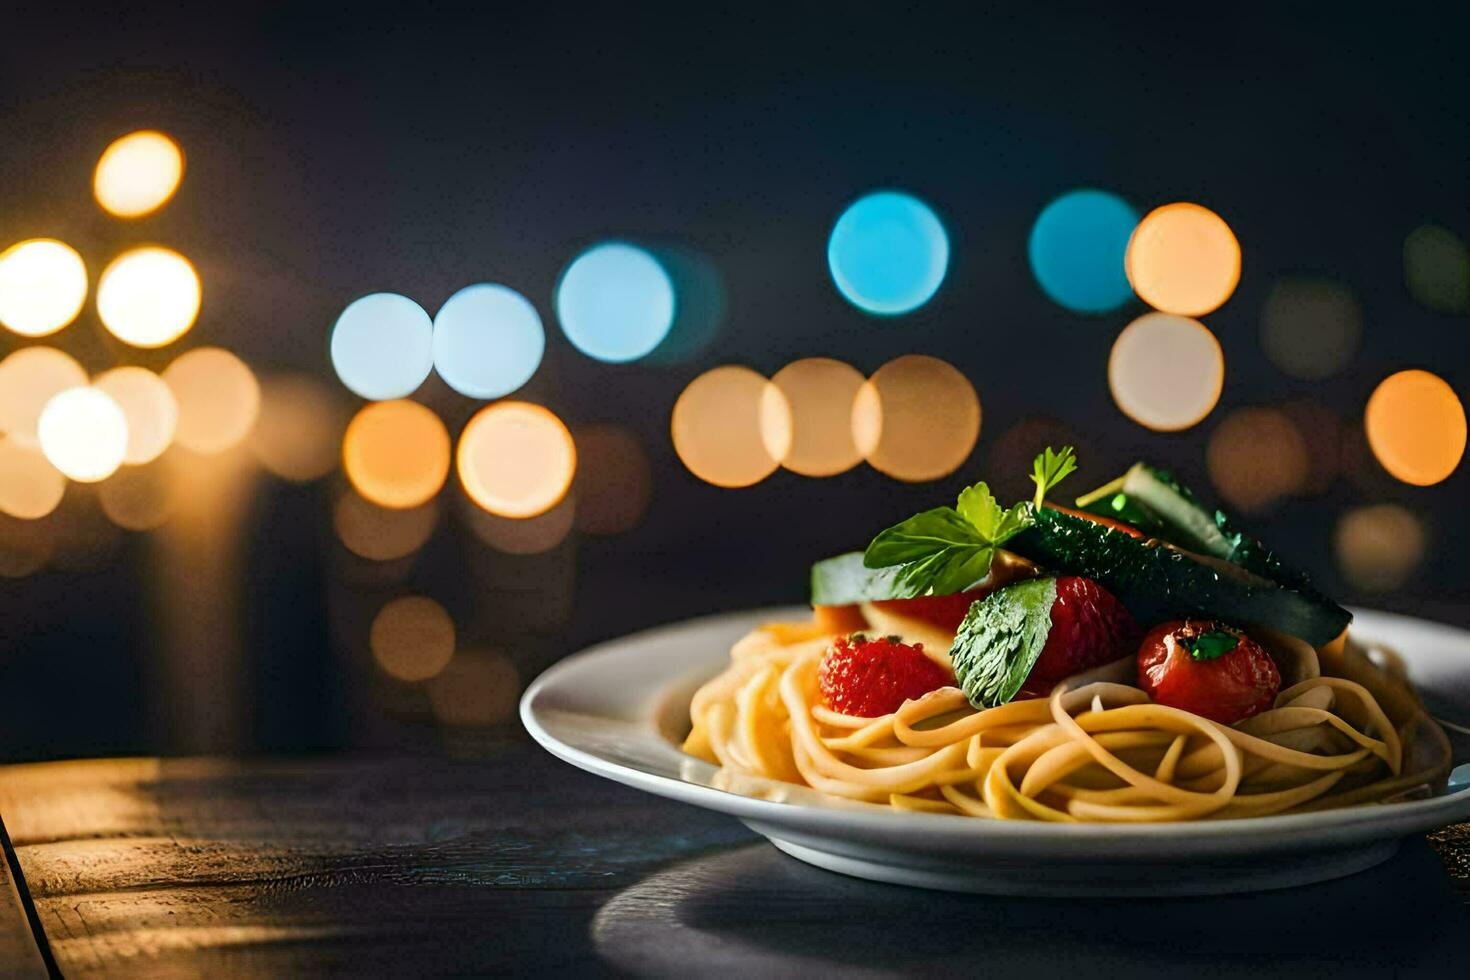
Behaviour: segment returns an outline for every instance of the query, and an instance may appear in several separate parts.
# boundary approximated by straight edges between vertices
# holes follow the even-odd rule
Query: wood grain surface
[[[1294,975],[1330,965],[1335,977],[1452,969],[1469,916],[1444,866],[1424,841],[1409,842],[1393,862],[1343,881],[1252,896],[1131,902],[1006,900],[932,893],[845,879],[784,858],[733,820],[628,790],[565,767],[529,744],[515,742],[475,759],[322,757],[286,761],[98,760],[0,768],[0,809],[55,962],[66,976],[186,976],[419,975],[564,972],[656,975],[941,974],[1127,967],[1132,975]],[[45,975],[20,909],[0,906],[0,972]],[[1453,870],[1465,875],[1466,838],[1439,842]]]

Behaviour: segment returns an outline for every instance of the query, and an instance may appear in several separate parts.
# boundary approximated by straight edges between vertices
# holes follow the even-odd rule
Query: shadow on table
[[[1452,975],[1462,966],[1468,917],[1442,867],[1425,841],[1415,839],[1384,865],[1338,881],[1270,892],[1194,899],[1021,899],[949,894],[871,883],[812,868],[780,854],[764,843],[673,866],[618,893],[598,914],[591,929],[599,954],[617,966],[641,975],[733,974],[797,975],[841,968],[844,975],[875,976],[906,972],[1032,976],[1079,970],[1086,975],[1179,976],[1182,968],[1197,976],[1306,976],[1330,967],[1334,978],[1412,971],[1417,975]]]

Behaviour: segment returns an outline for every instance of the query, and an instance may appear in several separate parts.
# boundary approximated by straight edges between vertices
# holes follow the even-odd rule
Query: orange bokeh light
[[[0,435],[0,512],[25,520],[35,520],[46,516],[56,509],[63,497],[67,482],[65,476],[48,461],[40,450],[22,445]]]
[[[677,399],[671,418],[671,435],[675,451],[686,467],[698,478],[716,486],[739,489],[759,482],[775,471],[792,447],[791,410],[779,388],[760,374],[744,366],[728,365],[708,370],[689,383]]]
[[[1223,389],[1224,355],[1214,335],[1202,324],[1190,318],[1163,313],[1150,313],[1137,318],[1120,333],[1111,351],[1108,368],[1109,385],[1116,404],[1134,422],[1157,431],[1178,431],[1189,428],[1203,420],[1215,406]]]
[[[413,682],[426,680],[440,673],[453,659],[456,639],[453,621],[442,605],[432,599],[421,596],[404,596],[388,602],[375,617],[370,630],[370,648],[381,669],[396,679]]]
[[[55,348],[31,345],[15,351],[0,362],[0,432],[22,446],[36,448],[40,445],[37,427],[42,410],[54,396],[68,389],[87,386],[87,374],[75,359]]]
[[[340,540],[347,549],[360,557],[374,561],[391,561],[406,557],[420,549],[429,540],[438,522],[440,509],[435,499],[415,508],[399,509],[382,507],[365,499],[349,487],[337,501],[333,516],[335,529]]]
[[[1403,482],[1420,486],[1428,486],[1444,480],[1457,468],[1466,448],[1467,424],[1463,404],[1448,383],[1428,371],[1414,369],[1395,373],[1380,383],[1370,398],[1365,413],[1366,434],[1374,455],[1389,473]]]
[[[1212,211],[1194,203],[1181,202],[1161,206],[1144,217],[1133,231],[1124,260],[1127,276],[1139,298],[1160,311],[1187,316],[1200,316],[1216,310],[1229,299],[1238,284],[1241,271],[1241,250],[1235,235],[1226,222]]]
[[[545,407],[524,402],[502,401],[482,409],[468,422],[460,438],[455,462],[461,482],[471,501],[493,514],[510,518],[531,518],[550,510],[565,497],[575,475],[577,455],[572,435],[559,418]]]
[[[775,374],[770,381],[784,394],[791,413],[792,441],[790,450],[781,462],[786,468],[803,475],[815,477],[833,476],[850,469],[862,461],[862,454],[854,441],[852,423],[853,405],[865,380],[862,374],[845,362],[823,357],[813,357],[792,362]]]
[[[348,426],[343,439],[343,465],[349,480],[364,498],[383,507],[400,509],[418,507],[433,498],[444,485],[450,466],[450,439],[446,428],[434,412],[420,404],[405,399],[371,403],[357,413]]]
[[[179,445],[193,452],[205,455],[221,453],[241,443],[250,433],[260,412],[260,386],[252,371],[239,357],[221,348],[205,347],[191,350],[179,356],[160,375],[173,393],[178,410],[175,438]]]
[[[923,482],[941,478],[957,470],[971,454],[979,435],[982,415],[979,398],[967,377],[946,362],[926,355],[903,355],[883,365],[861,386],[852,405],[851,424],[854,444],[875,469],[905,482]]]

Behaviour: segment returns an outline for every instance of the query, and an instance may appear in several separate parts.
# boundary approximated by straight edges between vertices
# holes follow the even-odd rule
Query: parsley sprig
[[[1040,508],[1046,493],[1076,468],[1075,457],[1071,446],[1056,452],[1049,447],[1035,459],[1031,478],[1038,488],[1035,498],[1003,509],[983,481],[961,491],[955,507],[940,507],[925,511],[885,530],[872,540],[864,553],[864,565],[869,568],[899,567],[895,581],[905,597],[954,594],[985,579],[999,546],[1034,523],[1035,510]]]

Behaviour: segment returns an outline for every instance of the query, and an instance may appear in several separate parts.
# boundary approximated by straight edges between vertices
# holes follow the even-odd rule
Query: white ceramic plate
[[[677,745],[688,729],[687,700],[698,685],[724,667],[732,643],[759,622],[805,615],[806,610],[765,610],[710,617],[658,628],[594,647],[554,665],[531,685],[521,702],[521,718],[532,736],[557,757],[590,772],[669,798],[734,815],[793,857],[831,870],[877,880],[924,887],[1013,895],[1166,895],[1226,893],[1305,884],[1354,873],[1391,857],[1402,838],[1470,817],[1470,745],[1455,736],[1457,767],[1446,795],[1421,800],[1301,814],[1212,822],[1132,825],[1066,825],[904,812],[825,796],[805,787],[755,778],[729,788],[716,767],[682,753]],[[1470,633],[1438,624],[1379,612],[1357,611],[1354,635],[1392,648],[1403,656],[1411,679],[1433,705],[1457,706],[1470,715]]]

